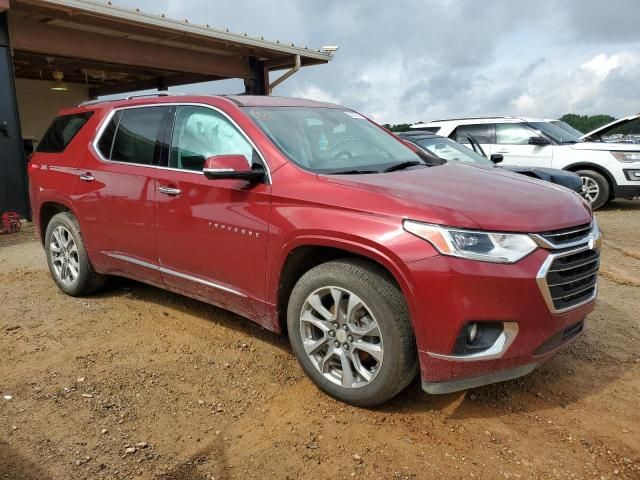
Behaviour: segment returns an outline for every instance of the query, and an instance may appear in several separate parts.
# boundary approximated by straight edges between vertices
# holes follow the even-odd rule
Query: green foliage
[[[393,125],[389,124],[384,124],[383,127],[393,132],[400,132],[409,131],[410,129],[410,125],[412,124],[397,124]]]
[[[565,114],[559,119],[584,133],[587,133],[595,129],[613,121],[615,118],[609,115],[602,114],[594,115],[587,115]]]

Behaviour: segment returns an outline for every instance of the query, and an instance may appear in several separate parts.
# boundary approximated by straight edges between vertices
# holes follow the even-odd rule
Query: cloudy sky
[[[113,0],[113,4],[200,23],[316,48],[326,45],[339,45],[340,49],[328,65],[305,68],[276,89],[273,94],[333,101],[353,108],[383,123],[400,123],[467,115],[514,115],[556,117],[568,112],[583,114],[607,113],[618,117],[640,111],[640,0],[634,0],[418,0],[414,1],[366,0],[233,0]],[[244,88],[239,80],[201,85],[198,89],[218,93],[237,93]]]

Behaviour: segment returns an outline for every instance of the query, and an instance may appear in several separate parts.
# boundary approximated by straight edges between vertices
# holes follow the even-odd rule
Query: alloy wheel
[[[51,261],[56,276],[61,283],[68,286],[73,284],[79,276],[80,266],[78,250],[75,240],[69,230],[63,226],[56,226],[51,235],[49,247]]]
[[[598,197],[600,193],[600,189],[598,184],[595,180],[590,177],[582,176],[582,190],[581,195],[592,205]]]
[[[303,305],[300,317],[300,331],[304,349],[315,368],[328,380],[345,388],[359,388],[370,384],[379,372],[382,365],[384,351],[382,334],[375,318],[370,309],[363,300],[347,289],[332,286],[318,289],[309,295]]]

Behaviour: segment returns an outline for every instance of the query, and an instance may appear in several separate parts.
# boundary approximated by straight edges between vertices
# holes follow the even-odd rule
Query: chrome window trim
[[[261,160],[266,172],[267,184],[272,185],[272,179],[270,167],[261,151],[241,127],[225,112],[219,108],[205,103],[189,102],[169,102],[167,103],[156,103],[140,105],[123,106],[112,109],[99,126],[98,130],[91,144],[94,152],[101,162],[109,164],[128,165],[144,167],[165,170],[183,172],[200,175],[204,175],[204,172],[187,170],[157,165],[142,164],[138,163],[117,161],[106,159],[102,154],[98,148],[98,143],[110,121],[116,112],[131,109],[156,107],[189,106],[195,106],[208,108],[217,112],[227,119],[240,133],[249,143],[257,153]]]
[[[430,357],[445,360],[457,362],[464,362],[497,359],[503,357],[517,336],[519,329],[517,322],[504,322],[503,332],[497,338],[492,346],[481,352],[465,355],[449,355],[427,352]]]
[[[556,309],[551,296],[550,287],[546,279],[549,270],[555,259],[571,255],[589,250],[595,250],[588,244],[579,248],[568,251],[564,251],[560,253],[550,253],[545,260],[539,270],[536,276],[536,281],[546,304],[552,314],[561,314],[575,309],[585,305],[595,300],[597,296],[598,288],[598,282],[597,278],[598,272],[595,273],[596,277],[596,282],[594,285],[594,290],[593,295],[581,302],[575,305],[561,309]],[[598,265],[600,260],[598,257]]]
[[[239,291],[227,286],[221,285],[215,282],[183,273],[164,267],[131,257],[115,252],[104,252],[107,256],[157,271],[207,286],[233,294],[241,297],[246,298],[246,295]]]

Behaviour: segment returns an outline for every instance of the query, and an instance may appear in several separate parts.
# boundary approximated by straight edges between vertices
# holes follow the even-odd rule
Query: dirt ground
[[[318,391],[300,370],[286,341],[238,317],[199,302],[133,282],[116,279],[104,293],[79,300],[60,294],[49,276],[41,249],[30,226],[18,235],[0,237],[0,479],[228,479],[275,478],[496,479],[501,478],[640,479],[640,202],[617,201],[597,213],[605,238],[599,300],[584,336],[528,377],[463,393],[440,396],[423,395],[418,382],[385,406],[368,411],[340,404]]]

